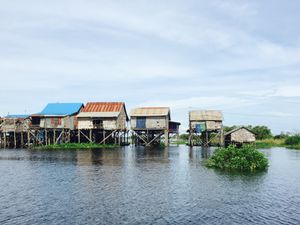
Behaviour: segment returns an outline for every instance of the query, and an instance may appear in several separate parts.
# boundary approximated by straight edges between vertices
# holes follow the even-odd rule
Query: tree
[[[272,138],[272,134],[270,129],[266,126],[256,126],[252,128],[251,131],[256,134],[256,138],[259,140],[265,139]]]

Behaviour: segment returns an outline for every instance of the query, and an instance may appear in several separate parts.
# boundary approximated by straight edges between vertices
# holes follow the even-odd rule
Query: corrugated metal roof
[[[29,115],[19,114],[11,114],[13,115],[8,115],[3,118],[14,119],[25,119],[29,117]]]
[[[168,107],[140,107],[142,108],[137,108],[132,110],[130,114],[130,116],[166,116],[170,115],[170,108]]]
[[[198,111],[191,111],[189,112],[190,120],[195,121],[221,121],[223,120],[223,116],[221,111],[213,110],[202,110]]]
[[[49,103],[43,110],[40,114],[43,115],[47,115],[56,116],[54,115],[61,116],[72,115],[78,113],[83,106],[83,103]]]
[[[122,102],[88,102],[85,107],[82,111],[83,112],[121,112],[122,108],[125,104]]]
[[[99,117],[98,118],[104,117],[105,118],[118,117],[120,113],[121,112],[80,112],[77,116],[77,117],[82,118],[86,118],[88,117],[95,118]]]

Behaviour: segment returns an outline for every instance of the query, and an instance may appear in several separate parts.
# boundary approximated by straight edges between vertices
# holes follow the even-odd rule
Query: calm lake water
[[[0,150],[0,224],[110,224],[259,224],[300,224],[300,151],[277,148],[263,151],[270,161],[270,166],[267,172],[252,175],[230,174],[203,167],[203,160],[210,152],[202,152],[200,148],[195,148],[191,150],[186,145],[162,150],[146,150],[142,148],[129,147],[111,150],[47,151],[9,150]]]

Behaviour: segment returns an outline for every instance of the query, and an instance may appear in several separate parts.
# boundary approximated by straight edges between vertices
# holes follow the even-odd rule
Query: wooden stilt
[[[45,139],[44,141],[46,146],[48,143],[48,133],[46,128],[45,131],[45,138],[44,136]]]
[[[80,143],[81,139],[80,141],[81,137],[80,134],[81,132],[79,128],[78,131],[78,143]]]
[[[164,143],[166,147],[169,146],[169,134],[168,130],[165,130],[165,136],[164,134],[165,138],[165,143]]]
[[[103,144],[106,144],[106,134],[104,129],[103,132]],[[100,143],[101,143],[101,142],[100,141]]]
[[[31,147],[30,146],[30,133],[28,129],[27,134],[27,148]]]
[[[21,131],[21,148],[25,147],[24,146],[24,142],[23,131]]]
[[[89,132],[89,140],[91,144],[92,142],[92,129],[90,129]]]

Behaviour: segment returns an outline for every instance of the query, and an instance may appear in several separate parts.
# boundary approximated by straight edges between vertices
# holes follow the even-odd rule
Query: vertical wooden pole
[[[80,143],[81,139],[80,141],[81,137],[81,131],[82,130],[78,129],[78,143]]]
[[[24,142],[23,131],[21,131],[21,148],[25,147],[24,146]]]
[[[30,134],[28,129],[27,134],[27,148],[31,147],[30,146]]]
[[[7,140],[6,135],[6,131],[3,133],[4,137],[4,148],[8,147],[7,146]]]
[[[89,135],[90,143],[92,143],[92,129],[89,130]]]
[[[56,142],[56,129],[54,129],[53,132],[53,144],[57,143]]]
[[[121,136],[119,131],[118,133],[118,144],[120,147],[121,143]]]
[[[106,135],[105,130],[103,130],[103,133],[104,145],[106,144],[106,139],[105,141]]]
[[[47,129],[45,129],[45,138],[44,136],[45,140],[43,141],[45,141],[45,145],[49,144],[48,143],[48,136]]]
[[[166,129],[164,134],[165,138],[165,143],[164,143],[166,147],[169,146],[169,133],[167,129]]]
[[[16,141],[17,143],[16,136],[16,121],[14,118],[14,134],[13,132],[14,136],[14,148],[18,147],[17,146],[17,144]]]

